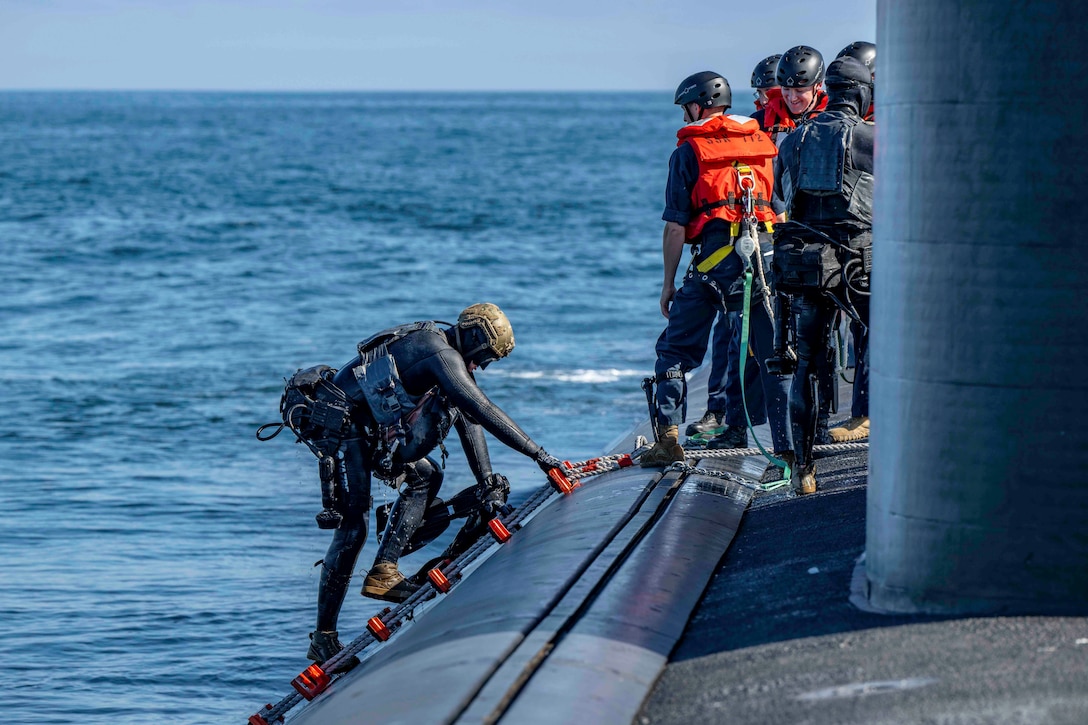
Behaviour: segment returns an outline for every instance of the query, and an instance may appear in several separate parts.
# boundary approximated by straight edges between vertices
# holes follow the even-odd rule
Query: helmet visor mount
[[[487,355],[483,356],[479,359],[474,361],[479,369],[482,370],[488,368],[486,367],[500,358],[489,350]]]

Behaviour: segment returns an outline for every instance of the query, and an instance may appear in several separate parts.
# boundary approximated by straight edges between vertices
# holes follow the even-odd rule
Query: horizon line
[[[82,93],[272,93],[327,93],[331,94],[374,93],[406,94],[411,93],[504,93],[526,95],[553,93],[589,93],[613,95],[627,93],[674,92],[668,88],[636,88],[620,90],[583,88],[573,89],[552,88],[530,89],[485,88],[417,89],[358,88],[301,89],[293,88],[186,88],[126,88],[122,87],[80,88],[46,87],[38,88],[0,87],[0,93]]]

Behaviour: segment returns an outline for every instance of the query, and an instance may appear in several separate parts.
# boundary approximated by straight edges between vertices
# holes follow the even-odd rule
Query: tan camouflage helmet
[[[457,338],[462,355],[467,362],[476,362],[481,369],[494,360],[506,357],[516,347],[511,324],[506,316],[497,305],[490,303],[478,303],[465,308],[459,315],[456,327]]]

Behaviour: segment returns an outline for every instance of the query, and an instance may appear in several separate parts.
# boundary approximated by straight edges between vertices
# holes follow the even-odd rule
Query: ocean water
[[[390,324],[429,318],[452,320],[467,303],[492,300],[506,310],[517,332],[514,355],[477,375],[483,389],[551,452],[568,460],[594,456],[646,414],[640,379],[652,371],[654,342],[664,323],[659,313],[661,211],[667,162],[681,118],[668,94],[328,94],[0,93],[0,240],[4,254],[0,308],[0,506],[0,652],[9,684],[0,720],[12,723],[238,722],[290,691],[289,680],[304,667],[320,560],[330,537],[312,521],[320,507],[314,459],[286,435],[262,444],[253,437],[258,425],[275,420],[283,378],[302,366],[349,361],[357,341]],[[495,469],[511,477],[514,503],[545,482],[533,463],[492,442]],[[340,619],[343,638],[352,639],[382,605],[358,596],[358,573]],[[472,483],[455,440],[447,469],[447,493]],[[356,570],[368,568],[374,553],[373,535]],[[393,494],[376,483],[379,504]]]

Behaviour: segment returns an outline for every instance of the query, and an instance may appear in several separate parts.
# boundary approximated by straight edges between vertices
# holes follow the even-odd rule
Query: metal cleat
[[[386,624],[381,620],[380,616],[376,616],[367,621],[367,629],[373,634],[375,638],[383,642],[388,640],[391,636],[391,632]]]
[[[295,690],[299,692],[307,701],[311,700],[326,689],[331,681],[330,677],[318,664],[313,664],[300,673],[291,683]]]
[[[493,537],[500,543],[504,543],[510,539],[512,535],[505,525],[499,519],[495,518],[488,522],[488,527],[490,530]]]
[[[437,591],[444,594],[449,592],[451,585],[449,580],[439,568],[435,567],[428,572],[428,579]]]
[[[553,468],[547,474],[549,481],[554,489],[565,495],[572,493],[574,487],[568,477],[558,468]]]

